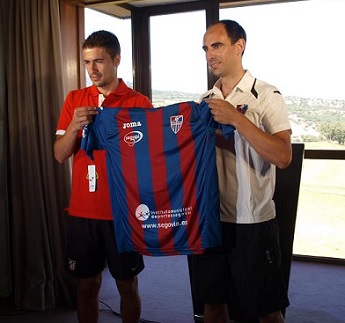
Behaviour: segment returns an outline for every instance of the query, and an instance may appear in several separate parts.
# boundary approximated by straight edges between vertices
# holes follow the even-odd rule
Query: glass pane
[[[293,252],[296,254],[338,258],[345,259],[345,236],[344,232],[345,224],[345,160],[316,160],[304,159],[303,166],[297,216]]]
[[[152,89],[152,99],[154,106],[161,106],[188,100],[198,101],[200,97],[207,89],[207,67],[206,62],[202,48],[202,38],[206,28],[205,15],[205,11],[197,11],[191,12],[150,17],[151,57]]]
[[[115,34],[119,40],[121,48],[121,61],[118,70],[118,77],[123,79],[127,85],[133,88],[133,81],[132,58],[132,47],[131,24],[131,19],[119,19],[115,17],[110,16],[91,9],[85,8],[85,37],[89,36],[92,32],[100,30],[106,30],[111,32]],[[91,82],[86,72],[87,86],[91,85]]]
[[[269,83],[276,85],[285,97],[289,110],[293,133],[293,142],[305,142],[307,149],[344,149],[345,137],[345,95],[343,77],[345,70],[345,39],[342,34],[345,29],[345,21],[343,17],[345,10],[345,0],[332,0],[332,6],[329,0],[312,0],[285,3],[249,6],[234,8],[220,9],[220,19],[232,19],[237,21],[247,30],[247,46],[244,56],[244,67],[249,69],[255,76]]]

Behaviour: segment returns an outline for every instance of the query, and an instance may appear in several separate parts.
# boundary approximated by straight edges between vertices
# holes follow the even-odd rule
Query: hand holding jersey
[[[96,109],[98,109],[95,107],[87,106],[85,107],[79,107],[74,110],[73,118],[72,119],[70,124],[68,128],[71,128],[72,130],[77,132],[81,130],[85,126],[93,121],[93,116],[94,116],[98,113]]]
[[[240,115],[242,117],[244,116],[230,103],[222,99],[218,99],[213,97],[212,98],[208,98],[204,100],[208,104],[214,119],[216,121],[221,124],[230,124],[236,127],[236,115]]]

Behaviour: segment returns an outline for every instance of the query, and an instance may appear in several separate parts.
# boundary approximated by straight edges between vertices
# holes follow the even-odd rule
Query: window
[[[342,78],[345,72],[345,42],[342,32],[345,28],[345,22],[342,18],[342,13],[345,9],[345,2],[341,0],[332,0],[331,5],[329,0],[313,0],[284,3],[239,7],[220,10],[220,18],[237,20],[247,32],[247,47],[244,56],[244,67],[249,69],[254,75],[261,79],[277,86],[286,98],[293,128],[293,140],[306,143],[306,149],[344,149],[345,137],[345,94]]]
[[[345,237],[344,233],[345,223],[345,187],[344,183],[345,175],[345,160],[318,160],[304,159],[303,166],[300,190],[300,195],[298,207],[297,222],[294,241],[294,254],[338,258],[345,259]]]
[[[202,47],[202,36],[206,29],[205,14],[204,10],[191,12],[150,17],[151,57],[152,87],[152,99],[154,106],[160,106],[190,100],[198,101],[199,97],[207,90],[207,67]]]
[[[133,86],[132,56],[132,47],[131,24],[131,19],[119,19],[99,12],[91,9],[85,9],[85,37],[88,37],[92,32],[100,30],[106,30],[111,32],[115,34],[119,40],[121,48],[121,61],[118,70],[118,77],[123,79],[126,84],[132,88]],[[91,85],[91,82],[86,72],[87,85]]]

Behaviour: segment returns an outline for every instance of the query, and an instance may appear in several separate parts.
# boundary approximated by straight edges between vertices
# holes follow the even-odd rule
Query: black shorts
[[[68,216],[67,241],[67,269],[72,275],[78,278],[86,278],[94,276],[103,271],[107,262],[107,264],[110,272],[114,279],[119,280],[127,280],[140,273],[144,268],[143,256],[136,252],[118,253],[115,240],[113,221],[101,220],[97,220],[72,216]]]
[[[278,222],[274,219],[263,223],[253,224],[240,224],[222,223],[223,230],[224,248],[219,251],[191,257],[191,268],[193,272],[193,283],[195,287],[195,292],[199,301],[208,304],[228,303],[230,311],[244,313],[250,317],[259,317],[285,308],[289,306],[287,291],[280,265],[280,256]]]

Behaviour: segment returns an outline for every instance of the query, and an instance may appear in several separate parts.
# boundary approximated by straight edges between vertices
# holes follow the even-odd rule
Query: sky
[[[220,19],[232,19],[238,21],[247,32],[247,45],[242,64],[256,77],[277,86],[284,96],[295,96],[345,100],[345,84],[343,80],[345,73],[345,38],[343,34],[345,29],[345,0],[310,0],[224,9],[220,10]],[[158,90],[174,90],[192,93],[202,93],[207,90],[206,74],[207,68],[204,53],[202,49],[202,40],[205,29],[205,14],[202,10],[196,12],[151,17],[151,54],[152,88]],[[122,60],[119,69],[119,77],[132,81],[131,30],[130,20],[121,20],[90,10],[86,10],[85,31],[87,36],[94,30],[105,29],[114,32],[119,38],[122,48]]]

